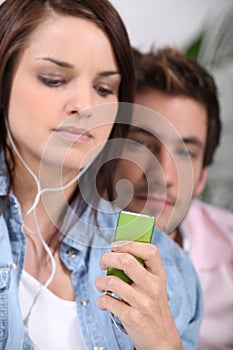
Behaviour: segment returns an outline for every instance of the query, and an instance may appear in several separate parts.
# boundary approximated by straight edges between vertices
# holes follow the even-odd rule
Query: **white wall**
[[[220,16],[227,6],[232,5],[232,0],[109,0],[119,12],[126,25],[132,44],[137,47],[146,50],[154,43],[159,46],[166,44],[174,44],[181,47],[187,43],[191,38],[197,34],[201,26],[213,16]],[[4,0],[0,0],[0,4],[4,2]]]
[[[207,22],[212,16],[220,16],[224,9],[232,4],[232,0],[109,0],[116,8],[120,14],[126,25],[132,45],[135,46],[143,51],[148,49],[153,43],[158,46],[162,46],[166,44],[173,45],[180,47],[184,46],[188,42],[198,33],[203,24]]]

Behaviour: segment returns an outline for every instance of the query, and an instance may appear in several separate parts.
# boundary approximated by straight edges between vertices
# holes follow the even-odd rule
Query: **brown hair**
[[[9,183],[8,195],[13,183],[14,165],[14,160],[6,141],[6,131],[5,118],[7,118],[8,105],[14,71],[20,56],[27,46],[30,36],[35,30],[39,24],[49,17],[52,11],[61,15],[68,15],[86,19],[93,22],[104,31],[111,43],[121,77],[121,83],[119,89],[118,100],[121,102],[132,102],[133,98],[134,74],[132,52],[125,27],[118,13],[108,0],[6,0],[0,7],[0,16],[1,20],[0,27],[0,129],[0,151],[6,156],[7,148],[11,158],[10,163],[6,160]],[[97,180],[97,186],[102,193],[106,185],[106,178],[110,184],[112,169],[108,166],[102,168],[102,172]],[[119,137],[125,137],[127,130],[127,124],[116,123],[111,133],[110,138]]]
[[[211,164],[213,160],[213,156],[217,146],[219,145],[221,129],[221,124],[219,114],[219,106],[217,88],[213,78],[201,65],[194,60],[187,57],[184,53],[180,52],[174,48],[166,47],[156,51],[152,50],[144,54],[135,49],[134,51],[136,70],[136,92],[139,92],[149,87],[170,95],[182,95],[187,96],[201,103],[207,111],[208,125],[206,145],[203,162],[203,167]]]

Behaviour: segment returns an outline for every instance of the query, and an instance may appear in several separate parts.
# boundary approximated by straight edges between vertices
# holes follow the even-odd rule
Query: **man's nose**
[[[169,187],[175,182],[178,175],[178,169],[176,163],[175,158],[170,148],[164,145],[165,146],[161,146],[160,150],[157,156],[159,162],[162,170],[164,179],[166,183],[166,186]]]

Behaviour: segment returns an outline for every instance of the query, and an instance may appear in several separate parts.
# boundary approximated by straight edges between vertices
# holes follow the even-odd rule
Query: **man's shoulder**
[[[190,249],[189,254],[194,265],[197,270],[209,269],[213,269],[220,265],[220,264],[228,262],[232,260],[233,244],[233,213],[224,209],[216,207],[210,204],[204,203],[194,200],[186,216],[181,225],[181,229],[184,235],[190,242]]]
[[[188,212],[183,222],[191,225],[191,224],[195,225],[195,221],[199,228],[204,227],[206,228],[211,227],[216,227],[219,231],[225,233],[223,234],[232,236],[233,228],[233,212],[230,211],[223,208],[218,207],[208,203],[205,203],[199,200],[193,200]]]
[[[224,208],[220,207],[217,206],[210,203],[204,202],[200,200],[194,199],[196,200],[193,200],[189,210],[194,210],[202,212],[217,214],[231,218],[233,218],[233,212]]]

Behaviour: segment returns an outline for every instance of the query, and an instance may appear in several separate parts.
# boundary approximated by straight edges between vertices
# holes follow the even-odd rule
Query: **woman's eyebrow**
[[[60,67],[70,69],[74,69],[75,67],[74,65],[67,62],[58,60],[53,58],[47,57],[39,57],[38,60],[43,60],[51,62]]]
[[[63,61],[58,60],[50,57],[43,57],[41,58],[37,58],[39,59],[51,62],[55,64],[60,67],[68,69],[75,69],[75,66],[73,64]],[[103,77],[107,76],[116,75],[120,75],[119,71],[111,70],[109,71],[105,71],[98,73],[98,75]]]
[[[97,75],[105,77],[106,76],[116,75],[120,75],[120,72],[118,71],[105,71],[101,72]]]

